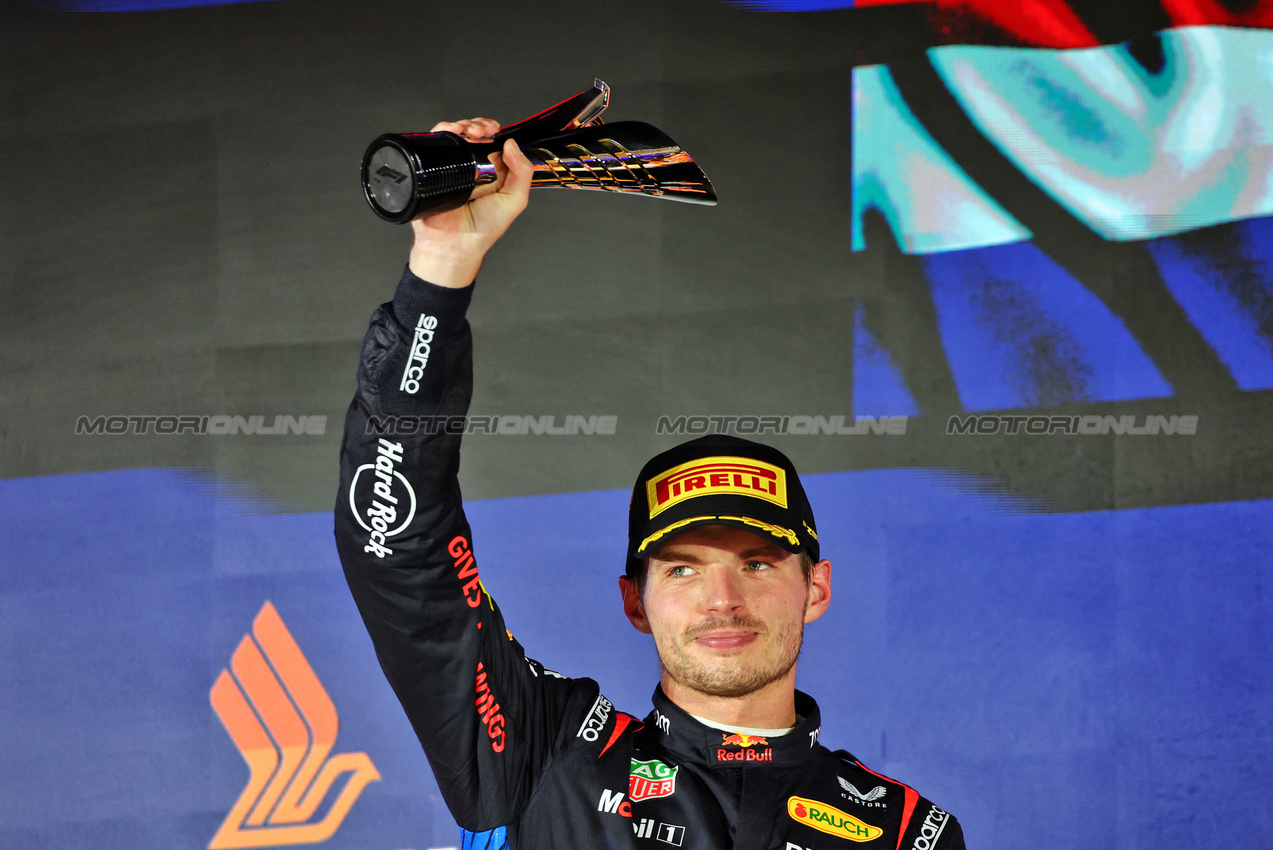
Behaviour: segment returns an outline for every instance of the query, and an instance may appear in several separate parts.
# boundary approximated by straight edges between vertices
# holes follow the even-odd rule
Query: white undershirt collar
[[[689,715],[704,725],[727,732],[731,732],[754,737],[779,737],[790,733],[795,727],[775,729],[764,729],[722,724],[698,715]],[[804,719],[796,716],[796,726]]]

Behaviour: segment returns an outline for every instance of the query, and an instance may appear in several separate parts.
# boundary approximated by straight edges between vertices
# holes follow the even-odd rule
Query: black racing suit
[[[613,708],[592,679],[565,679],[525,656],[481,583],[457,480],[460,438],[472,388],[471,338],[465,314],[473,287],[454,291],[425,283],[406,272],[392,302],[378,308],[366,334],[343,442],[335,527],[343,568],[382,665],[426,752],[445,800],[460,826],[473,832],[506,826],[507,845],[515,850],[590,850],[594,848],[755,848],[759,850],[844,850],[846,839],[879,850],[945,850],[965,847],[957,821],[908,787],[868,770],[847,752],[831,752],[818,743],[819,711],[812,698],[797,692],[798,726],[783,737],[756,738],[709,729],[655,691],[653,712],[642,722]]]

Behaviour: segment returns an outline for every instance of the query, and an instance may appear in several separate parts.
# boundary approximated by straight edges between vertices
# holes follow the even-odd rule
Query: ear
[[[810,623],[822,616],[829,606],[831,595],[831,564],[829,560],[824,559],[814,564],[811,573],[811,577],[807,592],[807,603],[804,618],[805,624]]]
[[[637,630],[650,635],[652,631],[645,613],[641,594],[634,580],[624,575],[619,577],[619,584],[623,600],[624,611],[628,619]]]

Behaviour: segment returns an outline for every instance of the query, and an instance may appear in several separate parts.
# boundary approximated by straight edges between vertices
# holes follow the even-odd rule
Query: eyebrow
[[[765,544],[746,550],[738,554],[739,560],[747,560],[759,557],[766,557],[780,559],[789,554],[779,546],[768,544]],[[649,557],[651,561],[674,561],[698,565],[705,564],[704,560],[687,552],[680,552],[675,549],[656,552]]]
[[[768,557],[781,559],[790,554],[776,545],[766,544],[741,552],[738,556],[744,560],[757,557]]]
[[[650,557],[650,561],[677,561],[692,564],[701,564],[705,562],[701,559],[688,553],[679,553],[675,550],[667,550],[654,553]]]

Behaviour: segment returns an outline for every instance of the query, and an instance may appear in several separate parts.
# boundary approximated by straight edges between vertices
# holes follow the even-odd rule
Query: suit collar
[[[706,766],[723,768],[768,765],[794,765],[806,762],[814,757],[820,728],[820,713],[815,700],[800,691],[795,692],[795,712],[802,718],[790,732],[781,736],[753,737],[726,732],[701,723],[670,700],[659,686],[652,697],[654,711],[645,719],[649,733],[658,737],[664,747],[681,757]]]

